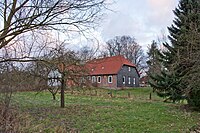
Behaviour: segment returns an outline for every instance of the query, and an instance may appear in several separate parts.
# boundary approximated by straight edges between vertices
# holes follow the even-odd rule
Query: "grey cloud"
[[[142,30],[143,26],[142,24],[141,26],[141,22],[139,22],[140,20],[136,18],[134,19],[130,16],[126,14],[118,13],[119,14],[115,14],[112,16],[111,17],[110,21],[105,25],[104,26],[102,33],[103,38],[108,39],[118,35],[129,35],[133,36],[135,35]]]
[[[105,23],[103,24],[101,34],[103,38],[105,41],[117,35],[130,35],[135,37],[138,43],[145,47],[154,39],[157,39],[157,37],[161,32],[161,30],[166,30],[167,25],[169,27],[172,22],[174,16],[173,15],[172,10],[174,9],[178,2],[178,0],[166,0],[138,0],[140,1],[132,0],[117,0],[115,6],[114,4],[113,9],[117,12],[113,13],[109,13],[106,19],[107,19]]]

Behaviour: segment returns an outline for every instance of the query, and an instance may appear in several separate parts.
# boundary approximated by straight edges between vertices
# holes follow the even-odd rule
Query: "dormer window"
[[[104,69],[104,66],[102,66],[102,69]]]

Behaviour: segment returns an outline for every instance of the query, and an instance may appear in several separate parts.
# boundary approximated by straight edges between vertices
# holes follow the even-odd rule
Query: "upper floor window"
[[[108,76],[108,83],[112,83],[112,76]]]
[[[128,71],[131,71],[131,67],[128,67]]]

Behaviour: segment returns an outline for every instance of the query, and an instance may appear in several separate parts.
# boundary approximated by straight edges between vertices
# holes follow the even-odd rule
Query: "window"
[[[132,78],[128,77],[128,84],[131,84],[131,79]]]
[[[108,76],[108,83],[112,83],[112,76]]]
[[[101,83],[101,76],[98,76],[97,78],[97,82],[100,83]]]
[[[125,76],[123,76],[123,84],[125,84]]]
[[[131,67],[128,67],[128,71],[131,71]]]
[[[80,79],[80,83],[85,83],[85,78],[84,77],[80,77],[79,81]]]
[[[135,86],[136,82],[136,79],[134,77],[133,79],[133,83]]]
[[[96,77],[94,76],[92,76],[92,83],[95,83],[96,81]]]
[[[52,77],[54,78],[49,78],[48,81],[48,85],[50,86],[54,86],[54,87],[62,85],[61,84],[61,83],[58,79],[58,77]]]

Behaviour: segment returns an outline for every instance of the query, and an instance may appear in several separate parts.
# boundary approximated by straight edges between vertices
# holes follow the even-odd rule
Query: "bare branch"
[[[105,0],[85,0],[81,1],[77,0],[71,1],[61,0],[49,1],[37,0],[33,1],[25,0],[11,0],[9,1],[5,1],[0,3],[0,9],[4,12],[0,12],[0,17],[2,17],[4,21],[3,29],[0,29],[0,49],[7,45],[15,38],[21,34],[30,31],[37,29],[43,30],[48,29],[55,29],[59,30],[61,25],[65,25],[65,31],[68,31],[68,26],[76,27],[78,31],[93,26],[90,24],[95,23],[102,10],[105,6]]]

